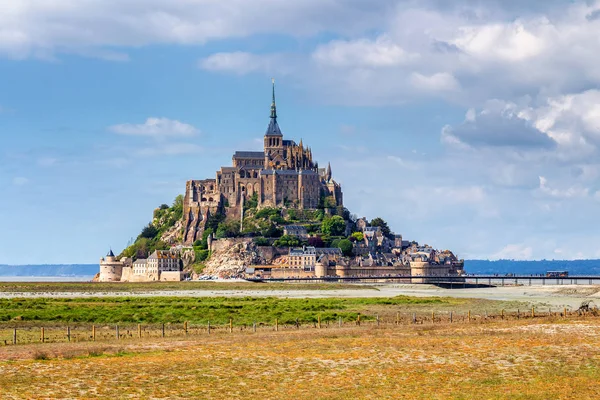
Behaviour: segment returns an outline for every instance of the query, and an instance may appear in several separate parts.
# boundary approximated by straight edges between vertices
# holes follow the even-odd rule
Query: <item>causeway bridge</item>
[[[585,275],[562,277],[552,277],[537,275],[495,275],[430,276],[419,275],[411,276],[401,275],[379,276],[316,277],[290,277],[272,278],[268,277],[262,278],[247,278],[246,280],[250,282],[295,282],[299,283],[303,282],[308,283],[313,282],[317,283],[330,282],[365,283],[393,283],[416,284],[430,284],[439,285],[452,288],[479,286],[532,285],[600,285],[600,275]]]

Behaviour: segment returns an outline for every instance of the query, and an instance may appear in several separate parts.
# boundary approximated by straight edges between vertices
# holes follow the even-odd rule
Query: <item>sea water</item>
[[[95,277],[92,275],[87,275],[85,276],[0,276],[0,282],[87,282],[91,281]]]

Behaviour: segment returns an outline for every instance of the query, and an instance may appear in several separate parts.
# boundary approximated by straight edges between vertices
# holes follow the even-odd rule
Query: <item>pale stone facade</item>
[[[101,282],[116,282],[121,280],[122,272],[124,266],[124,262],[117,260],[111,249],[108,254],[104,257],[100,259],[100,272],[98,280]]]
[[[174,253],[167,251],[157,250],[150,255],[147,259],[137,259],[133,264],[129,258],[122,261],[117,260],[112,251],[100,261],[100,269],[99,282],[141,282],[164,281],[181,281],[184,277],[180,258]]]
[[[302,248],[290,248],[288,259],[288,266],[291,268],[297,268],[302,269],[306,271],[310,271],[314,270],[317,258],[316,251],[315,247],[308,246],[307,248],[306,246]]]

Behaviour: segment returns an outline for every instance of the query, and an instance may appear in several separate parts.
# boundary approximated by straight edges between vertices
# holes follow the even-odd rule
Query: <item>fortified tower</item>
[[[117,260],[111,248],[106,256],[100,259],[100,269],[99,282],[117,282],[121,280],[124,263]]]

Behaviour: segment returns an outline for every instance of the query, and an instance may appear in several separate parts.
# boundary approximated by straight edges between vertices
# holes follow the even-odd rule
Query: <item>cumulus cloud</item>
[[[115,47],[173,43],[187,45],[204,43],[210,40],[267,33],[281,33],[299,36],[313,35],[326,30],[350,33],[372,28],[384,17],[392,2],[388,0],[368,5],[352,0],[339,1],[327,0],[288,1],[268,0],[230,0],[226,2],[219,0],[92,0],[88,1],[72,0],[56,0],[52,1],[8,1],[3,3],[0,18],[0,53],[13,58],[52,58],[55,53],[74,53],[120,59],[124,57]]]
[[[522,148],[553,148],[556,144],[552,138],[532,125],[528,119],[518,112],[514,104],[505,104],[501,102],[489,102],[488,107],[477,113],[473,110],[469,110],[466,115],[465,120],[462,124],[456,127],[446,126],[442,129],[442,141],[451,144],[466,144],[472,146],[490,146],[495,147],[510,146]]]
[[[324,45],[319,46],[312,55],[313,60],[321,65],[336,67],[392,67],[407,64],[418,59],[418,54],[412,54],[407,52],[394,42],[387,35],[382,35],[374,40],[366,39],[361,39],[349,41],[336,40]]]
[[[155,138],[176,137],[188,137],[193,136],[199,133],[199,130],[193,126],[176,120],[172,120],[165,118],[159,118],[151,117],[141,124],[132,124],[128,123],[115,125],[109,127],[109,130],[115,133],[125,135],[153,137]]]
[[[584,197],[588,197],[589,189],[584,187],[578,186],[573,186],[566,188],[562,189],[550,187],[548,184],[548,180],[543,176],[539,176],[539,192],[543,194],[551,197],[568,199],[573,198]]]

